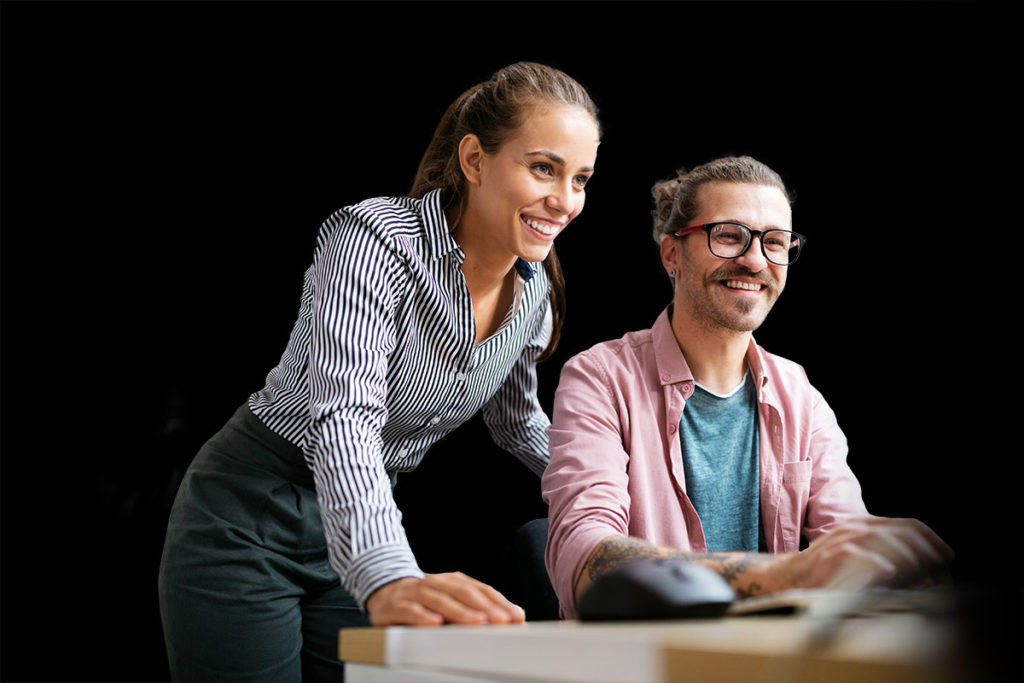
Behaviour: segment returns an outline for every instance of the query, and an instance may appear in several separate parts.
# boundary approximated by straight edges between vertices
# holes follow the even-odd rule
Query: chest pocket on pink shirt
[[[800,544],[800,538],[804,522],[809,494],[813,462],[809,461],[783,462],[783,482],[779,510],[783,539],[785,546],[784,551],[797,550]]]

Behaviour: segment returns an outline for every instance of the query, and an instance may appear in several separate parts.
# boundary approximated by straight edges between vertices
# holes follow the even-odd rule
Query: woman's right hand
[[[423,578],[403,578],[382,586],[369,597],[365,607],[374,626],[395,625],[439,625],[443,623],[466,624],[497,624],[520,623],[526,620],[524,610],[509,601],[497,590],[460,572],[427,575]]]

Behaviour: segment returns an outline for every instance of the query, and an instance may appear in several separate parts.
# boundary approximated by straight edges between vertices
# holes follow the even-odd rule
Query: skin
[[[745,254],[736,259],[722,259],[710,253],[704,232],[681,237],[665,236],[661,243],[661,258],[667,272],[675,271],[672,328],[697,382],[714,391],[725,393],[735,388],[741,380],[744,372],[744,359],[753,331],[760,326],[785,287],[788,268],[767,262],[761,251],[759,238],[755,237]],[[691,223],[698,224],[728,220],[741,222],[756,230],[774,228],[792,230],[792,216],[788,201],[782,191],[773,187],[745,184],[716,182],[705,185],[698,189],[697,200],[700,210]],[[759,285],[761,289],[754,291],[731,286],[738,282]]]
[[[529,113],[520,129],[510,136],[495,153],[486,154],[475,135],[466,135],[459,147],[460,162],[468,185],[467,203],[454,236],[466,255],[462,269],[473,304],[477,344],[493,334],[512,302],[516,258],[538,263],[546,257],[555,238],[584,207],[586,182],[593,173],[599,139],[597,124],[584,109],[568,106],[538,106]],[[526,614],[493,587],[458,572],[399,579],[378,589],[367,599],[366,608],[373,625],[503,624],[524,622]]]
[[[870,587],[895,587],[941,583],[949,581],[946,568],[953,558],[953,551],[935,532],[918,520],[875,517],[843,523],[817,540],[804,551],[774,554],[739,552],[695,553],[652,544],[640,539],[621,536],[609,536],[595,548],[577,582],[575,593],[577,600],[593,580],[622,564],[644,558],[681,557],[704,565],[722,575],[741,599],[792,589],[821,588],[841,590],[858,590]]]
[[[683,557],[702,564],[722,574],[741,598],[800,588],[824,588],[854,590],[872,586],[903,586],[947,581],[946,567],[953,558],[952,550],[935,532],[918,520],[874,517],[842,523],[800,552],[772,554],[739,552],[711,553],[690,553],[625,536],[608,536],[594,549],[578,578],[575,591],[577,600],[593,580],[622,563],[644,558]],[[754,330],[761,325],[785,286],[787,269],[765,260],[756,236],[747,252],[737,259],[721,259],[710,253],[704,233],[681,237],[665,236],[661,244],[662,263],[674,283],[672,329],[697,382],[715,392],[728,393],[742,382],[746,353]],[[761,231],[770,228],[791,229],[791,211],[784,193],[777,188],[750,184],[717,182],[700,187],[697,196],[700,209],[692,224],[731,220]],[[736,288],[736,282],[759,284],[756,291]]]
[[[537,264],[547,257],[554,240],[582,210],[585,202],[585,185],[593,173],[599,141],[598,129],[591,115],[581,108],[563,105],[536,106],[522,125],[494,154],[486,154],[475,135],[467,135],[459,145],[460,163],[467,182],[467,204],[453,236],[467,255],[461,267],[473,302],[478,343],[493,334],[511,303],[513,293],[514,263],[518,257]],[[529,224],[539,224],[544,233]]]

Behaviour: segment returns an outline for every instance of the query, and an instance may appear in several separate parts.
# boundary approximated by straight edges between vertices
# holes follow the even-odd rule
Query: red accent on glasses
[[[696,225],[685,228],[682,228],[674,232],[673,234],[678,237],[684,236],[690,234],[704,230],[704,225]]]

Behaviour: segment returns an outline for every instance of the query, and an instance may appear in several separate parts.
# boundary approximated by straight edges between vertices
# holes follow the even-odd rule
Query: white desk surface
[[[520,625],[362,628],[343,629],[339,636],[339,658],[346,662],[346,682],[361,683],[449,681],[453,683],[508,681],[557,681],[569,683],[659,683],[675,681],[830,681],[933,683],[965,680],[958,644],[959,633],[956,624],[917,613],[891,613],[837,619],[811,614],[734,616],[721,619],[648,622],[530,622]]]

